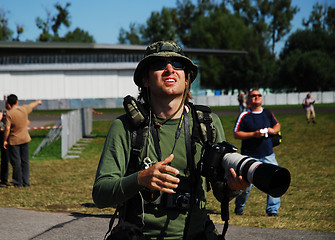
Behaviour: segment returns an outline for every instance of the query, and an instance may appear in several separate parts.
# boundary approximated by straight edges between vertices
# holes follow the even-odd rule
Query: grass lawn
[[[282,127],[283,143],[274,149],[280,165],[290,170],[292,178],[290,188],[282,198],[282,202],[278,218],[270,218],[265,215],[266,195],[254,187],[245,208],[243,216],[235,216],[233,212],[234,202],[230,203],[230,224],[237,225],[260,227],[313,230],[329,232],[335,232],[335,137],[335,113],[330,113],[317,114],[317,124],[306,124],[304,114],[280,115],[276,116]],[[78,159],[60,160],[60,140],[42,150],[40,154],[31,160],[30,164],[31,188],[0,188],[0,206],[54,212],[73,212],[91,214],[111,214],[115,209],[97,209],[92,202],[91,194],[95,173],[106,135],[112,121],[94,121],[93,126],[93,133],[94,137],[86,146]],[[226,134],[227,140],[240,148],[240,141],[233,138],[232,130],[237,116],[221,117]],[[212,211],[211,218],[218,223],[222,223],[220,219],[220,205],[214,198],[210,191],[208,201],[208,209]],[[35,130],[30,132],[33,139],[30,145],[31,155],[48,132],[45,130]]]

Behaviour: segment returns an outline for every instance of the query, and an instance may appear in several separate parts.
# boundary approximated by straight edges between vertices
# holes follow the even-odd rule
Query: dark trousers
[[[8,183],[8,179],[9,163],[9,157],[8,150],[4,149],[3,145],[4,137],[4,131],[0,131],[0,139],[1,161],[1,169],[0,173],[1,183]]]
[[[24,143],[26,144],[16,145],[9,145],[8,149],[9,151],[9,155],[11,164],[13,168],[13,174],[12,181],[15,187],[16,186],[30,186],[29,177],[30,172],[29,169],[29,143]]]

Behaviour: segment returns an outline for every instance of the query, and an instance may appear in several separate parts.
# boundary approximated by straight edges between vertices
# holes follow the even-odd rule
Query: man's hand
[[[41,100],[37,100],[33,102],[32,102],[29,104],[33,109],[39,105],[43,104],[42,103],[42,101]]]
[[[3,145],[4,149],[7,149],[8,143],[7,141],[4,141]]]
[[[272,128],[268,128],[268,133],[272,135],[276,134],[276,131]]]
[[[242,176],[237,176],[237,175],[233,168],[230,168],[230,173],[228,177],[227,183],[229,188],[234,191],[237,191],[244,190],[251,185],[249,183],[242,178]]]
[[[253,135],[254,138],[261,138],[265,136],[265,133],[261,133],[261,129],[260,129],[256,131],[255,131]]]
[[[174,189],[178,188],[179,178],[172,176],[173,175],[178,175],[179,171],[175,168],[168,165],[173,159],[175,155],[172,154],[164,160],[159,162],[148,168],[139,172],[138,176],[139,184],[151,190],[156,190],[168,193],[174,193]]]

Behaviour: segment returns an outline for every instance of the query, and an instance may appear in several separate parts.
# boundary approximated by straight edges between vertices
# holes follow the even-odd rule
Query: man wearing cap
[[[171,41],[155,42],[147,48],[144,57],[137,66],[134,75],[134,81],[140,90],[138,100],[147,112],[149,122],[147,131],[149,135],[138,159],[137,170],[129,173],[129,167],[135,163],[130,162],[132,145],[132,126],[128,115],[122,115],[113,122],[106,139],[105,145],[100,159],[92,194],[95,204],[100,208],[124,204],[124,212],[120,214],[124,220],[138,226],[143,232],[147,239],[207,239],[204,234],[205,228],[209,221],[205,208],[206,198],[206,181],[200,176],[195,181],[200,183],[197,191],[195,204],[191,207],[186,203],[188,197],[192,198],[192,175],[188,162],[190,151],[187,145],[192,131],[193,121],[189,103],[191,82],[196,78],[198,68],[183,52],[178,45]],[[231,169],[231,174],[228,180],[228,185],[232,192],[245,189],[249,185]],[[215,142],[222,142],[225,138],[223,129],[220,120],[217,115],[211,113],[216,133]],[[201,143],[195,143],[195,151],[193,150],[195,165],[199,162],[201,153]],[[178,205],[178,199],[186,200],[181,202],[181,206]],[[188,218],[191,212],[193,217]]]

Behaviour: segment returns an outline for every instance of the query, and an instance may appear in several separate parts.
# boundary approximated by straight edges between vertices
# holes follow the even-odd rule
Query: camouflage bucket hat
[[[159,41],[147,47],[143,59],[139,63],[134,73],[134,81],[137,86],[142,87],[142,79],[144,72],[147,68],[151,61],[160,58],[178,58],[181,62],[185,64],[186,68],[186,71],[190,73],[191,82],[193,82],[197,75],[198,67],[184,54],[182,48],[172,41]]]

